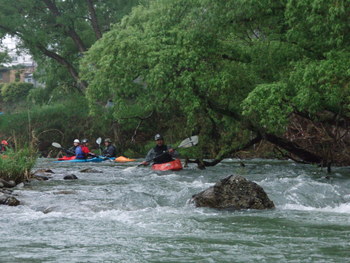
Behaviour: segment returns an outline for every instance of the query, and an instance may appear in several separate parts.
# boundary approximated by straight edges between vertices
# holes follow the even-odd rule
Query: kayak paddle
[[[96,139],[96,143],[99,145],[100,155],[102,155],[101,145],[102,139],[103,138],[99,137]]]
[[[67,153],[69,153],[75,155],[75,153],[68,150],[62,147],[59,143],[55,142],[53,142],[52,145],[53,147],[61,149]]]
[[[105,160],[107,160],[114,161],[109,158],[111,157],[102,156],[102,150],[101,146],[102,138],[100,137],[96,139],[96,142],[99,146],[100,154],[101,155],[97,157],[101,158]]]

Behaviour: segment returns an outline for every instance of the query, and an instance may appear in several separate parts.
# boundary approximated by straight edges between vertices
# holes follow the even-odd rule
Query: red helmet
[[[6,140],[2,140],[1,143],[1,144],[6,145],[8,145],[8,142]]]

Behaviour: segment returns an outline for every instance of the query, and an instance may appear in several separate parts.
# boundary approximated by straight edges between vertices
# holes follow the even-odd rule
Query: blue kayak
[[[113,160],[116,158],[112,157],[114,158],[102,157],[102,156],[100,157],[95,157],[87,159],[71,159],[54,161],[55,163],[70,162],[85,162],[83,163],[88,162],[100,162],[108,160]]]

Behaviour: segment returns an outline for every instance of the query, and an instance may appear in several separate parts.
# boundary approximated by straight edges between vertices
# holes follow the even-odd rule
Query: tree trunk
[[[91,24],[95,34],[96,38],[96,39],[100,39],[102,36],[102,34],[99,25],[95,10],[93,0],[87,0],[88,9],[90,14],[91,20]]]
[[[57,24],[57,26],[61,27],[66,32],[68,36],[70,36],[73,41],[80,52],[85,52],[86,50],[86,48],[82,40],[75,30],[70,26],[66,26],[62,24]],[[46,5],[50,11],[56,18],[61,16],[61,14],[54,1],[48,0],[43,0]]]

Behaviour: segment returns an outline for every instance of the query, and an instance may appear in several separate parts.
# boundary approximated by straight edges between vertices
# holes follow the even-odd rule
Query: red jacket
[[[82,150],[86,157],[87,157],[89,152],[90,152],[89,148],[86,146],[81,146]]]

